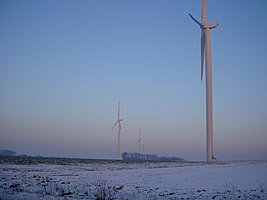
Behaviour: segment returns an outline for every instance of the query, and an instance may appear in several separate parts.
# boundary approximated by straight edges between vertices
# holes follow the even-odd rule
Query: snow
[[[56,165],[39,164],[37,165],[20,165],[0,164],[0,199],[102,199],[206,199],[267,199],[267,161],[225,162],[217,162],[213,164],[197,163],[158,163],[134,162],[128,163],[122,162],[106,163],[96,161],[90,164]]]

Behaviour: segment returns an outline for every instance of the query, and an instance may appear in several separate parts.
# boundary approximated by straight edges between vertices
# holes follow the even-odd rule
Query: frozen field
[[[220,162],[209,165],[201,162],[193,163],[182,163],[128,162],[96,161],[92,161],[87,163],[49,164],[18,165],[14,164],[0,163],[0,199],[267,199],[267,161]]]

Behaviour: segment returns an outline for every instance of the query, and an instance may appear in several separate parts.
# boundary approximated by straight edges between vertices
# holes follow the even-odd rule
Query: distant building
[[[184,161],[184,159],[177,157],[160,157],[155,154],[145,154],[137,153],[125,152],[123,153],[122,154],[122,159],[125,160],[134,160],[139,161],[137,160],[143,161],[141,160],[146,161]]]

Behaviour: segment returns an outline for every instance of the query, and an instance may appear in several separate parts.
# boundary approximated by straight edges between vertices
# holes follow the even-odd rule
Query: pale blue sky
[[[200,81],[200,29],[190,18],[188,12],[200,20],[201,8],[201,0],[189,0],[103,1],[9,1],[0,0],[0,150],[5,148],[32,155],[63,156],[97,158],[114,158],[116,151],[117,131],[111,129],[116,120],[118,100],[121,101],[122,128],[121,151],[137,151],[136,143],[139,127],[146,142],[145,149],[146,153],[156,153],[160,155],[180,156],[191,160],[205,160],[205,83]],[[267,4],[266,0],[218,1],[207,0],[207,22],[218,21],[219,26],[211,31],[211,40],[213,71],[214,130],[214,155],[220,159],[267,159],[267,43]]]

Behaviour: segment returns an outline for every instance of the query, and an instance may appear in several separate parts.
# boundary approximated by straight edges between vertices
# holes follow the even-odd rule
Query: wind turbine
[[[217,27],[218,23],[214,22],[210,23],[205,23],[206,13],[206,0],[202,0],[202,10],[201,23],[194,18],[191,14],[189,14],[192,19],[200,26],[201,30],[201,82],[203,78],[203,73],[204,57],[205,55],[206,71],[206,133],[207,147],[206,158],[207,162],[212,162],[213,160],[213,121],[212,100],[212,68],[211,57],[210,36],[210,30]]]
[[[142,142],[141,134],[141,130],[139,128],[139,138],[136,143],[137,145],[139,142],[139,153],[141,153],[141,140]]]
[[[116,126],[117,124],[118,132],[118,136],[117,151],[117,157],[119,160],[120,156],[120,135],[121,125],[121,121],[123,121],[123,119],[120,119],[120,102],[119,100],[118,107],[118,118],[117,120],[112,128],[113,130]]]

